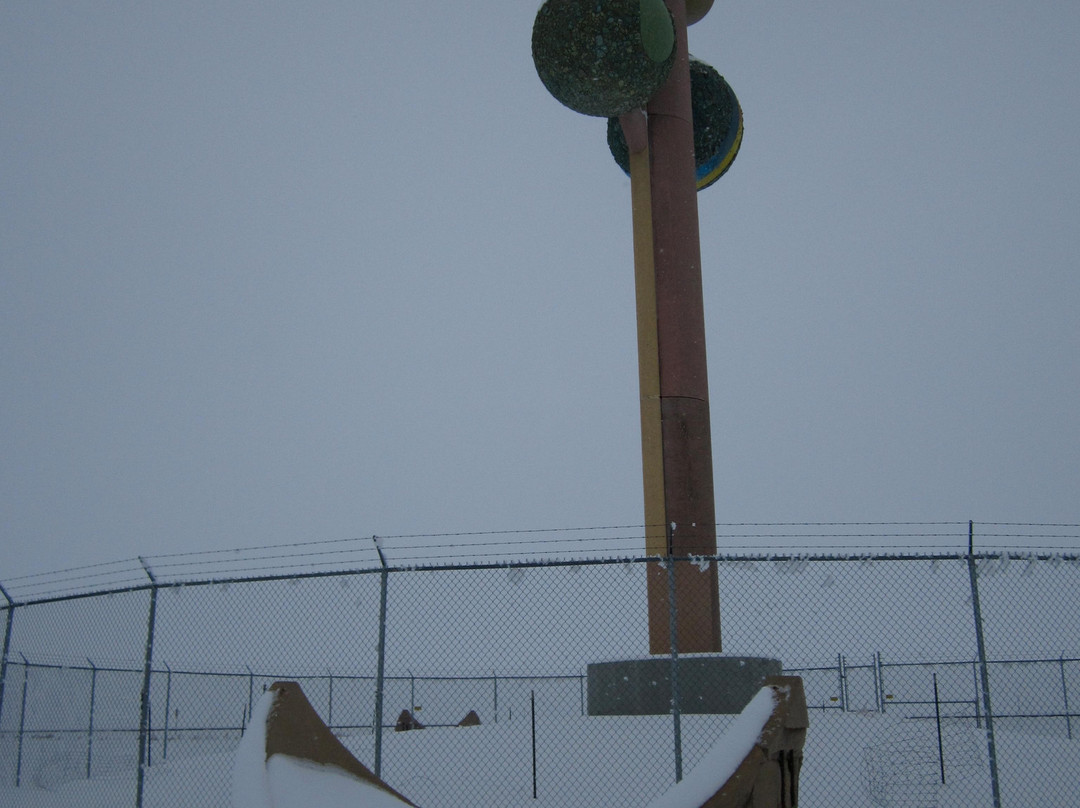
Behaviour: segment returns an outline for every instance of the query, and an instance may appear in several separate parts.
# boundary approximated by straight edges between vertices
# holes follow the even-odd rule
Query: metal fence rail
[[[645,577],[648,559],[640,557],[513,560],[513,553],[476,553],[490,559],[420,567],[415,556],[388,560],[371,542],[365,559],[350,544],[344,565],[286,570],[266,550],[197,570],[202,558],[159,565],[153,560],[2,586],[4,638],[0,685],[0,802],[17,805],[20,795],[80,786],[113,795],[109,804],[228,806],[231,754],[263,690],[278,678],[299,681],[315,708],[355,754],[423,806],[531,804],[534,775],[538,800],[563,805],[645,805],[706,753],[730,718],[681,714],[614,719],[589,716],[585,676],[590,662],[647,657]],[[718,570],[725,654],[775,657],[804,680],[811,716],[802,791],[805,803],[844,806],[968,804],[1080,804],[1080,713],[1080,555],[1062,551],[974,551],[973,524],[904,528],[905,532],[969,541],[967,551],[837,552],[836,544],[870,533],[865,525],[808,529],[830,546],[672,560]],[[623,528],[588,537],[590,554],[628,536]],[[792,526],[738,526],[742,535],[793,534]],[[404,709],[426,728],[421,733],[393,731]],[[534,707],[538,755],[532,771],[527,729]],[[469,711],[478,714],[481,727],[457,727]]]

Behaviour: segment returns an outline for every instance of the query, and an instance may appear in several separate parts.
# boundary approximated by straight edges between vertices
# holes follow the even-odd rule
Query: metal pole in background
[[[167,671],[166,688],[166,695],[162,759],[167,761],[167,753],[170,723],[169,725],[171,705],[171,667],[166,663],[164,663]]]
[[[671,709],[673,720],[673,733],[675,765],[675,778],[677,784],[683,779],[682,755],[681,718],[681,700],[679,686],[678,629],[674,560],[669,547],[668,564],[668,573],[669,630],[671,665]]]
[[[145,771],[147,763],[147,741],[149,729],[151,670],[152,664],[158,588],[156,579],[145,560],[139,556],[139,560],[151,582],[149,611],[142,686],[140,696],[140,718],[138,760],[136,808],[142,808],[143,802]]]
[[[25,726],[25,712],[27,696],[29,664],[25,656],[21,654],[23,661],[23,668],[24,672],[22,688],[21,706],[18,735],[17,752],[16,778],[15,783],[17,789],[21,784],[21,769],[23,745],[23,741]]]
[[[844,658],[842,654],[838,654],[838,663],[839,693],[840,707],[842,712],[847,712],[847,697],[846,674],[846,667]]]
[[[936,672],[932,674],[933,682],[934,699],[938,749],[939,755],[940,777],[941,783],[944,785],[946,781],[945,776],[945,770],[943,752],[943,747],[941,726],[940,703]]]
[[[0,728],[2,728],[2,720],[4,701],[4,690],[6,679],[8,658],[12,628],[14,611],[16,605],[4,587],[0,583],[0,592],[7,601],[6,612],[6,625],[0,662]]]
[[[880,693],[881,692],[879,676],[879,670],[877,664],[877,654],[876,651],[871,660],[871,666],[873,678],[873,684],[875,692],[875,711],[880,713],[882,709]]]
[[[1064,709],[1066,721],[1067,733],[1067,739],[1072,740],[1071,720],[1068,694],[1065,671],[1065,665],[1064,652],[1062,652],[1059,660],[1061,681],[1063,694]]]
[[[536,741],[535,697],[535,692],[533,689],[530,696],[531,718],[531,740],[532,762],[532,793],[533,799],[537,799],[537,764]]]
[[[974,708],[976,723],[976,728],[982,728],[982,719],[980,707],[980,689],[978,677],[978,666],[977,661],[973,661],[972,666],[974,697]]]
[[[883,673],[883,665],[880,651],[875,653],[875,666],[877,674],[877,679],[879,691],[878,695],[880,707],[880,711],[883,715],[886,711],[886,697]]]
[[[382,568],[381,578],[377,667],[374,726],[375,736],[374,769],[376,776],[381,776],[383,709],[385,657],[386,623],[388,576],[388,570],[384,554],[379,544],[377,536],[372,536]]]
[[[91,667],[91,680],[87,748],[86,778],[91,780],[92,764],[92,752],[93,744],[96,685],[97,668],[88,657],[87,660]]]
[[[147,715],[147,768],[152,767],[152,701],[148,702]]]
[[[969,543],[968,562],[970,585],[972,593],[973,610],[980,671],[983,706],[986,722],[986,732],[993,801],[994,808],[1001,808],[1001,802],[996,752],[996,746],[990,692],[986,651],[977,580],[977,573],[973,550],[973,521],[969,521]]]
[[[328,709],[327,726],[332,729],[333,723],[333,690],[334,678],[331,670],[328,669]]]
[[[247,706],[245,716],[246,716],[244,724],[246,729],[247,725],[250,723],[253,710],[253,684],[254,675],[252,670],[249,665],[245,664],[245,667],[248,672],[248,685],[249,683]]]

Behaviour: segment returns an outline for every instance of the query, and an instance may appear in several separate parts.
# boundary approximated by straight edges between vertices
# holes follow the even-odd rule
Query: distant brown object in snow
[[[407,708],[400,713],[395,726],[395,731],[399,732],[413,730],[423,729],[424,727]]]
[[[477,713],[473,710],[468,713],[458,724],[459,727],[476,726],[480,726],[481,722]]]

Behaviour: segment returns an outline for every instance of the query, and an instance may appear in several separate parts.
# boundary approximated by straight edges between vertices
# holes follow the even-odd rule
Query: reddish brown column
[[[671,556],[716,554],[715,515],[707,370],[687,35],[686,0],[666,0],[675,20],[677,56],[669,79],[647,106],[651,189],[663,466],[664,510]],[[721,651],[718,582],[715,563],[702,570],[697,564],[676,564],[676,588],[678,648],[681,653]],[[666,569],[651,564],[648,575],[650,653],[658,654],[670,652],[668,581]]]

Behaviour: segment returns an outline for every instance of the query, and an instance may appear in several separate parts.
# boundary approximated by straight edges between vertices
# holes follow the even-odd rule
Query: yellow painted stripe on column
[[[630,154],[630,160],[638,345],[643,485],[646,529],[646,553],[650,555],[667,555],[667,548],[660,387],[656,292],[649,152],[647,148],[639,152]]]

